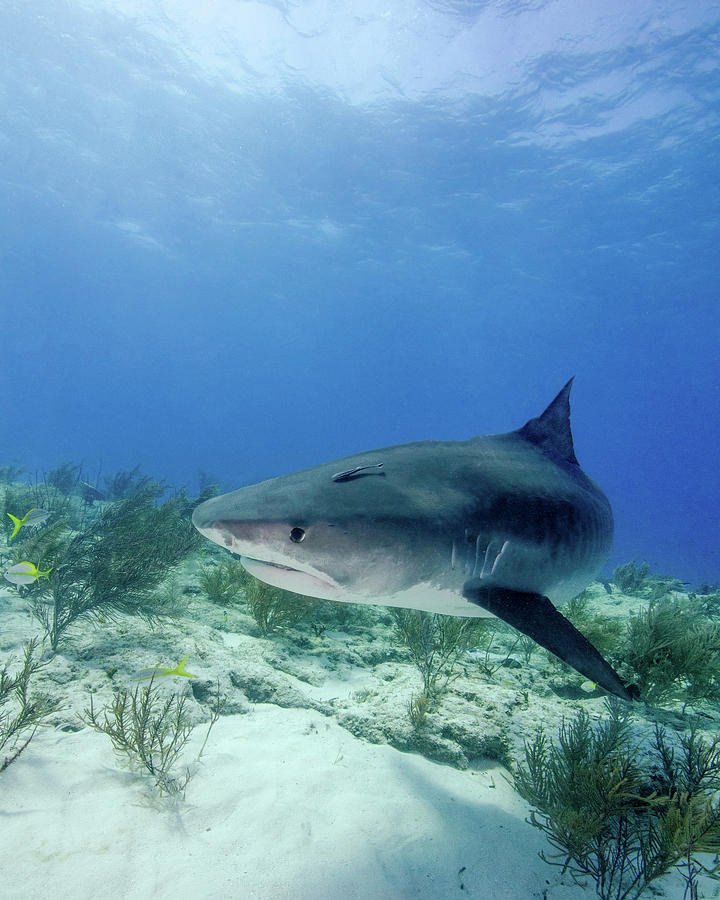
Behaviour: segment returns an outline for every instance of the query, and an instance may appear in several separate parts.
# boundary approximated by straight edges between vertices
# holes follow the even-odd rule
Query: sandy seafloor
[[[77,625],[71,639],[35,678],[35,688],[62,699],[62,706],[37,733],[28,748],[0,777],[0,898],[86,899],[109,893],[118,898],[292,898],[298,900],[473,897],[477,900],[568,900],[596,896],[592,882],[579,884],[538,858],[539,850],[552,851],[541,832],[527,823],[528,807],[513,790],[508,772],[497,760],[504,746],[519,760],[523,742],[541,722],[554,738],[560,720],[583,707],[593,716],[603,715],[603,699],[569,686],[560,697],[547,683],[555,678],[543,650],[533,655],[531,664],[498,668],[489,679],[469,656],[465,671],[421,730],[414,729],[406,711],[409,699],[421,689],[420,677],[395,637],[386,610],[354,607],[343,628],[331,626],[317,635],[307,621],[269,637],[262,636],[241,601],[224,608],[211,603],[197,588],[198,559],[181,566],[174,587],[186,604],[180,617],[152,628],[136,618]],[[131,676],[146,665],[174,666],[185,654],[196,679],[164,678],[159,683],[165,692],[185,692],[196,727],[186,756],[194,771],[184,800],[157,800],[144,777],[128,769],[114,753],[109,738],[83,725],[79,718],[93,690],[96,707],[108,702],[117,688],[133,688]],[[40,631],[22,594],[9,585],[0,589],[0,663],[20,659],[24,641]],[[217,678],[228,701],[198,764],[192,762],[205,734],[213,686]],[[625,613],[642,602],[595,586],[594,595],[605,612]],[[647,894],[681,900],[685,882],[676,873],[654,884]],[[717,883],[704,879],[701,896],[720,897]]]

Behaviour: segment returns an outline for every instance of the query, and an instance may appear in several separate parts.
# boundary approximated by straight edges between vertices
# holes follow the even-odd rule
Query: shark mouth
[[[252,575],[265,583],[293,592],[321,599],[336,599],[339,592],[338,586],[329,581],[309,573],[284,565],[241,555],[240,560],[245,569]]]

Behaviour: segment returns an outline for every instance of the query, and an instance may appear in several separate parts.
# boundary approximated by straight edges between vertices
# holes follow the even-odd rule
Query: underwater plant
[[[714,702],[720,700],[720,625],[695,605],[669,600],[663,600],[650,605],[628,620],[623,656],[628,676],[638,685],[642,696],[647,702],[656,703],[672,697],[678,698],[691,706],[702,700]]]
[[[679,752],[669,744],[663,730],[656,728],[652,757],[643,757],[632,745],[627,720],[614,699],[607,703],[610,717],[594,725],[582,710],[571,723],[562,722],[557,743],[547,740],[541,728],[525,747],[525,764],[516,767],[515,789],[533,807],[529,821],[544,832],[557,855],[540,854],[543,860],[577,876],[592,876],[598,896],[606,900],[635,900],[651,882],[675,868],[683,871],[687,886],[685,897],[697,897],[697,876],[703,868],[695,854],[716,853],[720,850],[720,802],[715,794],[720,784],[720,739],[707,743],[694,732],[679,739]]]
[[[296,623],[315,608],[313,599],[269,585],[249,575],[245,588],[245,598],[250,612],[263,633],[268,634],[278,628]]]
[[[623,593],[630,594],[636,594],[641,591],[645,581],[650,572],[650,567],[646,562],[639,565],[634,560],[623,565],[617,567],[613,572],[611,580]]]
[[[7,754],[0,761],[0,772],[4,771],[26,749],[43,719],[57,709],[58,703],[44,695],[29,695],[31,677],[47,663],[35,658],[38,642],[37,637],[26,643],[23,665],[19,672],[11,674],[6,662],[0,671],[0,754]],[[14,700],[11,708],[7,707]]]
[[[425,722],[431,703],[431,699],[427,692],[423,692],[412,697],[408,705],[408,714],[415,728],[420,728]]]
[[[530,637],[520,634],[518,641],[518,645],[520,652],[522,655],[525,666],[529,665],[534,654],[540,645]]]
[[[666,597],[673,592],[685,591],[685,586],[682,582],[670,575],[653,574],[647,578],[647,584],[643,593],[650,603]]]
[[[183,493],[156,507],[155,500],[163,488],[156,483],[144,487],[126,500],[107,505],[87,528],[71,539],[62,561],[55,566],[47,587],[32,597],[32,612],[42,623],[53,650],[57,648],[68,629],[81,618],[112,618],[119,614],[136,614],[152,620],[171,611],[155,590],[177,564],[202,542],[202,538],[192,525],[189,516],[191,502]]]
[[[84,722],[95,730],[109,736],[116,752],[123,755],[133,767],[145,770],[151,776],[153,785],[160,795],[180,796],[184,799],[185,791],[193,773],[188,767],[181,775],[173,771],[193,729],[186,710],[186,697],[174,694],[165,698],[152,679],[145,688],[138,687],[131,693],[125,690],[115,690],[111,704],[100,711],[95,710],[91,692],[89,706],[81,717]],[[211,710],[211,716],[206,735],[195,762],[201,758],[211,731],[221,714],[226,698],[220,698],[219,685]]]
[[[604,658],[612,658],[618,651],[622,641],[625,628],[623,619],[599,614],[592,607],[590,598],[583,592],[562,607],[562,612],[565,616],[593,645]],[[549,654],[552,663],[559,666],[575,677],[575,672],[557,657]]]
[[[24,474],[26,470],[24,466],[19,466],[10,464],[0,466],[0,485],[9,485],[17,481],[20,475]]]
[[[66,461],[52,469],[46,474],[44,479],[47,484],[55,488],[63,495],[69,495],[80,480],[82,475],[82,464],[76,464]]]
[[[132,470],[120,470],[110,477],[104,477],[106,499],[111,501],[127,499],[151,486],[159,488],[159,493],[164,492],[164,485],[158,482],[153,481],[150,476],[142,473],[140,465],[136,465]]]
[[[720,615],[720,590],[715,586],[704,585],[696,592],[691,592],[688,596],[688,600],[698,607],[707,615],[713,617]]]
[[[402,608],[391,608],[390,612],[394,620],[396,634],[409,651],[412,660],[420,672],[423,682],[423,692],[431,701],[439,698],[453,679],[460,674],[454,670],[469,648],[477,643],[479,637],[484,631],[485,622]]]
[[[480,651],[474,659],[481,673],[491,680],[498,670],[509,665],[513,651],[520,645],[523,635],[502,621],[493,619],[474,622],[474,638],[470,646]],[[510,636],[510,644],[501,651],[496,648],[495,640],[499,635]]]
[[[216,565],[205,565],[198,576],[199,585],[211,601],[218,604],[227,604],[233,601],[243,587],[247,587],[250,578],[240,561],[232,558]]]

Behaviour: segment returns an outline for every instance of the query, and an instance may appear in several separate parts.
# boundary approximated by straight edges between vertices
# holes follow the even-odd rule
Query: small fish
[[[358,466],[351,469],[336,473],[332,476],[332,480],[336,482],[341,481],[348,480],[353,477],[370,469],[379,469],[383,468],[383,463]],[[384,473],[376,473],[380,475]]]
[[[38,526],[42,524],[47,520],[51,513],[45,510],[36,508],[31,508],[21,519],[9,513],[6,514],[11,518],[15,526],[10,538],[11,541],[23,526]]]
[[[133,681],[146,680],[158,677],[173,675],[182,676],[190,678],[195,678],[196,676],[186,671],[184,665],[188,657],[187,655],[174,669],[170,669],[158,667],[143,669],[136,673],[132,678]]]
[[[580,685],[580,689],[587,693],[593,693],[597,688],[596,683],[590,680],[586,680]]]
[[[49,574],[52,570],[52,567],[46,571],[40,571],[33,563],[24,561],[5,568],[2,573],[4,578],[10,582],[19,586],[29,584],[36,581],[41,577],[49,578]]]

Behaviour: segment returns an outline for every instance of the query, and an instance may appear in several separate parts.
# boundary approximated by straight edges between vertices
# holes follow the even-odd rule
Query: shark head
[[[451,548],[446,532],[448,515],[458,514],[465,501],[461,491],[441,474],[437,466],[442,444],[425,442],[360,453],[251,486],[208,500],[195,509],[192,522],[205,536],[239,556],[247,571],[269,584],[318,598],[363,602],[383,602],[426,581],[431,582],[442,563],[434,557],[439,553],[449,561]]]

